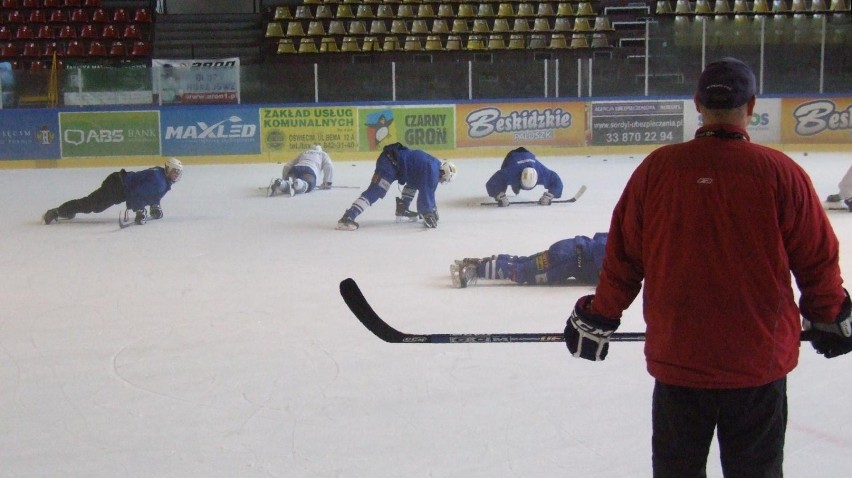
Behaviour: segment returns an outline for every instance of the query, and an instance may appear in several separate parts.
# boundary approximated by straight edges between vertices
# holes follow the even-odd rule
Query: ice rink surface
[[[340,280],[354,277],[377,312],[398,329],[413,333],[560,332],[575,299],[592,291],[582,286],[530,287],[482,282],[467,289],[453,289],[447,269],[454,259],[504,253],[528,255],[543,250],[558,239],[607,231],[611,212],[626,181],[643,156],[540,157],[564,179],[566,197],[585,184],[588,190],[577,203],[550,206],[483,207],[485,182],[503,158],[458,159],[458,180],[438,189],[439,228],[394,223],[395,184],[389,195],[359,216],[359,231],[335,231],[335,223],[372,177],[373,161],[350,162],[334,155],[337,186],[357,186],[268,199],[260,188],[281,172],[279,164],[186,166],[183,178],[163,200],[165,219],[119,231],[119,207],[46,227],[39,220],[46,209],[93,191],[113,168],[0,170],[0,262],[0,477],[335,477],[358,478],[435,477],[650,477],[650,397],[653,381],[645,370],[641,343],[613,343],[606,362],[594,363],[570,358],[563,344],[500,344],[448,345],[386,344],[371,334],[350,313],[337,292]],[[804,345],[799,365],[789,378],[790,414],[784,467],[787,477],[848,476],[852,467],[852,355],[827,361]],[[850,164],[849,154],[790,153],[808,171],[821,198],[832,192]],[[852,213],[829,214],[841,243],[842,269],[847,282],[852,278]],[[620,332],[642,331],[641,296],[626,313]],[[715,444],[707,468],[710,477],[721,477]],[[542,188],[522,194],[522,199],[538,199]]]

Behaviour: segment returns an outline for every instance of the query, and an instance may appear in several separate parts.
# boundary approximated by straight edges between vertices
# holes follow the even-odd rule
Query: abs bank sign
[[[163,143],[163,154],[169,156],[260,154],[259,115],[257,107],[187,107],[165,108],[161,111],[161,123]]]

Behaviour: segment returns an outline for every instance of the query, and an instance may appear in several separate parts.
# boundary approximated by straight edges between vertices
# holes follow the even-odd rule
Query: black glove
[[[150,206],[150,218],[156,220],[156,219],[160,219],[163,217],[163,213],[162,208],[158,205],[154,205]]]
[[[593,361],[600,361],[604,360],[608,352],[609,338],[620,325],[620,320],[607,318],[602,316],[589,313],[588,308],[594,298],[593,294],[579,298],[567,322],[564,333],[567,347],[573,356]]]
[[[143,208],[144,209],[136,210],[135,212],[136,216],[135,217],[135,223],[139,225],[142,225],[146,223],[147,217],[145,209]]]
[[[428,228],[437,228],[438,218],[437,211],[432,212],[428,212],[423,215],[424,224]]]
[[[832,323],[827,323],[813,322],[805,318],[803,320],[803,330],[808,331],[812,330],[815,335],[811,342],[813,347],[819,354],[823,355],[827,358],[832,358],[849,353],[852,349],[852,316],[850,316],[852,308],[848,291],[846,291],[846,298],[837,319]]]

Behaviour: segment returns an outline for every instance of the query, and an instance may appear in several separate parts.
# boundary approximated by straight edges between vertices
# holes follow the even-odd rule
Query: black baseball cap
[[[706,66],[699,79],[696,99],[702,105],[711,109],[728,109],[735,108],[747,103],[756,93],[756,81],[755,76],[750,67],[743,62],[731,57],[727,57],[711,63]]]

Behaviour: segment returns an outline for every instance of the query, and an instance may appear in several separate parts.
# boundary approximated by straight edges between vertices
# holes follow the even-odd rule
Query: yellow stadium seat
[[[513,17],[515,14],[513,6],[511,3],[504,3],[506,2],[498,4],[497,17]]]
[[[324,19],[333,18],[334,14],[330,6],[326,5],[319,5],[316,9],[315,18],[320,19]]]
[[[287,26],[286,36],[293,37],[304,36],[305,34],[301,21],[297,20],[293,20],[288,23]]]
[[[355,16],[358,18],[366,19],[374,17],[374,13],[371,5],[367,4],[362,4],[357,7]]]
[[[670,3],[666,0],[657,0],[656,15],[668,15],[673,13]]]
[[[353,13],[351,5],[347,4],[341,4],[337,6],[335,14],[335,18],[341,19],[352,18],[354,17],[354,13]]]
[[[576,15],[579,16],[596,16],[597,14],[592,6],[591,2],[580,2],[577,8]]]
[[[547,17],[552,16],[555,14],[551,5],[548,1],[539,3],[536,11],[536,15],[540,17]]]
[[[288,20],[293,18],[291,13],[288,7],[284,6],[278,6],[275,10],[274,20],[278,21],[279,20]]]
[[[490,18],[495,16],[493,9],[490,3],[480,3],[477,9],[476,17]]]
[[[462,49],[462,40],[460,35],[453,34],[448,36],[445,46],[445,50],[452,51],[457,51]]]
[[[421,51],[423,48],[420,37],[414,35],[410,35],[406,37],[404,44],[404,51]]]
[[[599,49],[604,48],[612,48],[612,47],[606,34],[604,33],[593,33],[592,40],[590,46],[591,48],[595,48]],[[573,37],[572,42],[573,44]]]
[[[524,18],[515,18],[513,22],[512,31],[515,32],[525,32],[530,31],[530,28],[528,20]]]
[[[508,19],[504,18],[496,18],[491,29],[492,32],[507,32],[510,30],[508,22]]]
[[[298,53],[302,54],[309,53],[317,53],[318,51],[316,44],[314,39],[305,37],[300,40],[299,44]]]
[[[415,16],[411,5],[407,4],[401,4],[398,9],[396,15],[397,18],[412,18]]]
[[[425,46],[425,50],[430,51],[440,51],[444,49],[441,38],[441,36],[437,35],[428,35],[426,39]]]
[[[330,35],[344,35],[346,32],[345,25],[343,20],[332,20],[329,22],[328,33]]]
[[[278,45],[277,54],[293,54],[297,52],[294,45],[292,38],[285,37],[280,39]]]
[[[487,49],[492,50],[501,50],[506,48],[505,39],[504,41],[503,35],[499,34],[491,34],[488,39],[487,45]]]
[[[298,19],[312,19],[313,16],[309,7],[305,5],[297,5],[294,17]]]
[[[347,36],[342,39],[341,52],[345,52],[349,53],[354,52],[360,52],[361,49],[358,43],[357,37]]]
[[[533,7],[531,3],[521,3],[518,5],[518,9],[515,16],[522,17],[531,17],[535,15]]]
[[[615,31],[611,24],[608,17],[604,16],[600,16],[595,19],[593,29],[596,32]]]
[[[714,8],[714,13],[718,15],[726,14],[731,13],[731,9],[728,0],[716,0]]]
[[[467,44],[465,45],[465,49],[470,51],[481,50],[485,50],[485,43],[480,35],[476,34],[471,34],[468,38]]]
[[[480,18],[474,20],[472,29],[471,31],[475,33],[489,33],[490,31],[487,20]]]
[[[267,24],[267,28],[265,36],[267,38],[276,38],[285,37],[284,32],[282,27],[279,22],[271,22]]]
[[[566,17],[557,17],[555,20],[553,30],[551,31],[558,32],[569,32],[573,30],[570,23],[570,19]]]
[[[465,33],[469,32],[468,24],[466,20],[458,19],[453,20],[452,32],[457,33]]]
[[[519,49],[521,50],[526,48],[526,43],[524,35],[520,33],[513,33],[510,37],[509,42],[506,49]]]
[[[361,47],[361,51],[365,52],[380,51],[381,49],[379,41],[377,37],[373,36],[365,36]]]
[[[386,52],[391,51],[397,51],[401,50],[399,40],[395,35],[389,35],[384,38],[383,46],[382,44],[382,50]]]
[[[547,18],[538,18],[534,20],[533,31],[540,32],[546,32],[550,31],[550,26]]]
[[[425,19],[417,19],[412,22],[410,32],[413,34],[424,34],[429,32],[427,23]]]
[[[475,17],[477,12],[473,9],[473,5],[470,3],[461,3],[458,8],[456,15],[457,17],[464,18]]]
[[[307,32],[307,36],[322,36],[327,35],[322,21],[313,20],[309,24]]]
[[[550,41],[547,48],[554,49],[564,49],[569,48],[564,34],[560,33],[552,33]]]
[[[449,29],[446,20],[442,18],[434,20],[431,30],[434,34],[448,33]]]
[[[398,19],[394,19],[391,24],[390,32],[396,34],[409,34],[408,28],[404,20]]]
[[[348,35],[367,35],[366,25],[363,20],[353,20],[349,22]]]
[[[377,18],[392,18],[396,17],[390,4],[381,4],[377,6],[376,15]]]
[[[451,4],[447,3],[442,3],[438,5],[437,17],[446,18],[451,18],[455,16],[453,9]]]
[[[386,25],[384,20],[380,20],[372,20],[370,26],[370,34],[375,35],[381,35],[387,33]]]
[[[340,51],[336,39],[333,37],[325,37],[321,39],[320,46],[320,52],[325,53],[335,53]]]
[[[575,14],[572,4],[567,2],[560,2],[557,8],[556,16],[574,16]]]
[[[436,16],[431,4],[427,3],[423,3],[418,6],[416,17],[421,18],[433,18]]]
[[[541,33],[535,33],[530,36],[528,48],[531,49],[542,49],[546,48],[546,38],[545,34]]]

